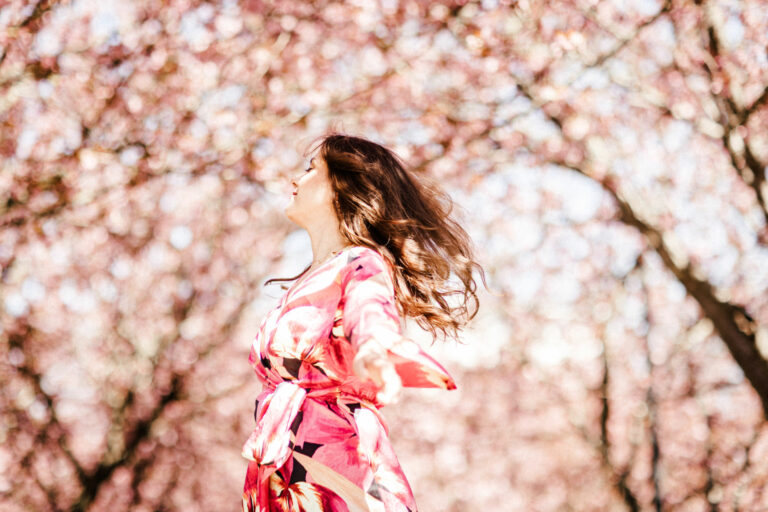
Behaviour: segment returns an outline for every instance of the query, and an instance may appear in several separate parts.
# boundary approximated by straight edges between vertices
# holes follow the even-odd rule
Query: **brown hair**
[[[312,152],[319,146],[319,155],[325,160],[334,196],[334,207],[340,223],[341,234],[350,244],[370,247],[380,253],[391,265],[394,271],[395,296],[402,314],[412,317],[435,337],[440,333],[456,338],[460,328],[476,315],[479,306],[473,270],[477,269],[485,285],[485,277],[482,267],[475,261],[470,238],[464,229],[450,217],[453,207],[450,197],[437,186],[417,178],[393,151],[369,140],[336,132],[323,136]]]

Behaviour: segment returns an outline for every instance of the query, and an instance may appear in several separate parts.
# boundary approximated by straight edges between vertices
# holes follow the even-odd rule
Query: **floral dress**
[[[417,510],[412,492],[389,441],[387,427],[379,411],[378,388],[374,381],[361,379],[351,368],[356,351],[374,348],[393,364],[403,386],[455,389],[454,381],[442,366],[427,354],[413,341],[403,336],[396,304],[391,270],[384,258],[372,248],[351,245],[307,274],[284,294],[279,303],[263,320],[252,344],[249,361],[264,388],[256,400],[255,429],[243,446],[242,455],[249,460],[243,495],[243,511],[413,512]]]

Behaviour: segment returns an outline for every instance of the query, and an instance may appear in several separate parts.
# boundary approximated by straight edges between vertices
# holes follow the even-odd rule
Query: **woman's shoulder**
[[[351,246],[346,252],[345,262],[342,272],[342,283],[346,283],[350,278],[363,279],[379,273],[384,272],[391,277],[392,271],[391,267],[383,255],[375,249],[367,246]]]
[[[379,251],[375,249],[368,246],[360,245],[352,245],[345,248],[345,252],[347,253],[349,262],[350,260],[366,256],[369,257],[376,257],[383,258]]]
[[[360,265],[372,265],[377,266],[386,265],[386,260],[382,254],[375,249],[368,246],[356,245],[345,249],[346,254],[345,263],[347,267],[356,267]]]

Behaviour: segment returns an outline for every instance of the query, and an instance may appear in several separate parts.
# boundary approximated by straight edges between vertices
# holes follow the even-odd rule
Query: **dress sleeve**
[[[342,323],[344,333],[356,352],[363,351],[372,352],[388,359],[393,363],[403,385],[409,387],[435,387],[453,390],[456,386],[453,379],[438,362],[421,349],[417,343],[403,335],[397,306],[392,278],[386,260],[377,252],[371,249],[365,248],[347,264],[347,270],[342,281],[343,316]]]

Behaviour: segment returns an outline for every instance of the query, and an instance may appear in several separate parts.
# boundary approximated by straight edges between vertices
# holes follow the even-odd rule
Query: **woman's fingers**
[[[384,364],[380,366],[380,390],[377,395],[378,401],[384,404],[396,403],[403,385],[400,378],[395,369],[394,365],[387,359]]]
[[[375,351],[368,351],[364,350],[357,353],[353,361],[353,368],[356,374],[363,379],[370,380],[375,383],[379,390],[377,394],[377,399],[381,404],[395,403],[402,387],[402,382],[399,375],[396,370],[394,364],[384,355],[380,354]]]

